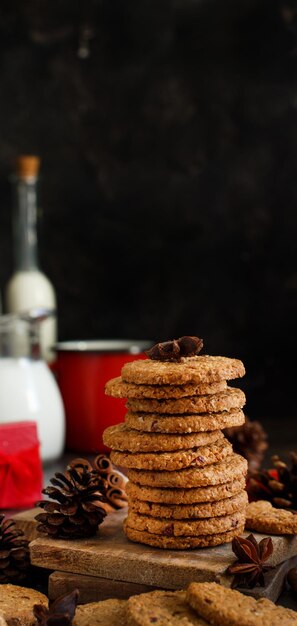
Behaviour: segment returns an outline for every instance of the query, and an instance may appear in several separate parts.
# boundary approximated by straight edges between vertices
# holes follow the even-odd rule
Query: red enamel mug
[[[122,421],[126,411],[125,406],[126,400],[113,398],[105,395],[104,389],[106,382],[110,379],[121,375],[121,369],[125,363],[145,357],[144,351],[151,347],[152,343],[147,341],[106,340],[74,341],[61,342],[55,345],[56,360],[52,366],[57,378],[64,404],[66,417],[66,445],[67,449],[76,451],[94,453],[106,451],[102,441],[102,435],[105,428]]]

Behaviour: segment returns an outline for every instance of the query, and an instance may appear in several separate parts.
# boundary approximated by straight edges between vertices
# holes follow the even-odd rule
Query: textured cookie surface
[[[122,379],[126,382],[130,382],[138,384],[173,384],[180,385],[190,383],[210,383],[225,380],[229,380],[241,377],[246,373],[243,364],[240,360],[225,357],[202,355],[204,356],[182,357],[181,362],[167,362],[155,361],[148,359],[135,361],[125,364],[122,370]]]
[[[127,605],[127,622],[128,626],[150,626],[155,623],[158,626],[207,626],[206,622],[195,613],[186,601],[186,596],[185,592],[179,591],[155,591],[129,598]]]
[[[110,599],[99,602],[95,602],[88,604],[77,606],[75,617],[73,622],[73,626],[126,626],[127,623],[126,618],[126,608],[127,600]]]
[[[248,500],[246,491],[241,491],[240,493],[232,497],[215,502],[202,503],[198,504],[182,504],[178,505],[174,504],[169,505],[147,502],[140,500],[132,500],[129,497],[129,507],[131,511],[156,518],[178,519],[207,518],[229,515],[237,511],[241,511],[245,510]]]
[[[176,537],[185,536],[189,537],[193,536],[206,535],[226,532],[243,526],[245,522],[245,511],[241,512],[236,512],[231,515],[195,520],[163,520],[159,518],[155,518],[139,514],[129,510],[127,518],[127,525],[137,530],[159,535]]]
[[[2,614],[0,614],[0,626],[8,626],[7,623]]]
[[[111,396],[121,398],[180,398],[188,396],[213,394],[224,391],[227,387],[226,381],[222,381],[213,383],[190,384],[180,385],[143,385],[124,382],[121,377],[117,377],[108,381],[105,387],[105,393]]]
[[[33,614],[33,608],[34,604],[41,604],[47,607],[48,605],[48,600],[45,595],[35,590],[14,585],[8,584],[0,584],[0,611],[7,623],[16,626],[30,626],[36,623]]]
[[[244,595],[237,591],[227,588],[216,583],[191,583],[187,591],[187,599],[193,609],[207,621],[216,626],[293,626],[297,624],[297,613],[291,610],[276,605],[269,600],[262,598],[258,600]]]
[[[112,451],[110,457],[112,462],[119,466],[126,468],[132,468],[148,470],[164,470],[173,471],[192,466],[198,467],[202,467],[216,463],[224,459],[232,454],[232,445],[224,438],[210,445],[201,446],[187,450],[180,450],[171,452],[141,453],[124,452]]]
[[[172,487],[180,488],[203,487],[225,483],[247,474],[247,460],[234,453],[228,456],[228,462],[224,461],[203,467],[195,467],[183,469],[179,471],[151,471],[145,470],[129,469],[128,474],[128,479],[137,484],[163,488]]]
[[[222,484],[203,487],[183,488],[165,489],[154,487],[150,487],[136,484],[130,481],[126,485],[126,492],[129,498],[140,502],[172,505],[172,504],[184,506],[188,504],[205,504],[231,498],[245,489],[245,477],[239,475],[237,479]]]
[[[171,414],[189,414],[228,411],[233,408],[242,408],[245,403],[245,394],[239,389],[228,387],[225,391],[216,394],[201,396],[195,396],[178,399],[128,399],[126,406],[129,411],[136,412],[152,413]]]
[[[125,417],[125,422],[127,426],[133,429],[148,432],[177,433],[186,433],[210,431],[230,427],[242,425],[245,421],[245,417],[243,411],[239,409],[232,409],[228,411],[213,413],[187,415],[168,415],[153,413],[138,413],[128,412]]]
[[[103,440],[104,444],[115,450],[121,451],[138,452],[148,452],[171,451],[186,449],[190,449],[195,447],[207,445],[215,442],[223,438],[223,434],[220,430],[216,430],[208,432],[185,434],[181,435],[177,434],[164,434],[140,432],[134,429],[130,429],[127,425],[121,423],[117,425],[111,426],[106,429],[103,434]]]
[[[144,531],[139,531],[128,526],[126,519],[124,525],[124,529],[125,533],[130,540],[136,542],[159,548],[167,549],[182,550],[192,548],[198,548],[209,547],[231,542],[234,537],[239,535],[244,531],[244,526],[238,527],[234,530],[223,533],[216,533],[207,535],[203,535],[195,537],[177,537],[157,535]]]
[[[248,529],[271,534],[297,534],[297,515],[287,510],[274,508],[269,501],[257,501],[249,504],[247,508],[247,513],[246,526]]]

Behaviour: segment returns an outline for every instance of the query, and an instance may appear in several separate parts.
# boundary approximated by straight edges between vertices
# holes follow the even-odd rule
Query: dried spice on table
[[[125,489],[127,479],[125,476],[115,469],[110,459],[107,455],[102,454],[96,456],[93,462],[93,464],[85,459],[77,458],[71,461],[68,466],[74,468],[85,467],[94,472],[97,472],[99,476],[99,481],[102,481],[102,485],[107,502],[106,508],[107,512],[112,512],[112,511],[127,507],[128,501]]]
[[[197,355],[203,349],[203,340],[197,337],[189,336],[184,336],[176,340],[169,341],[158,343],[151,348],[150,350],[146,351],[146,355],[152,360],[167,361],[180,361],[182,357],[189,357]]]
[[[227,568],[226,574],[235,575],[232,584],[232,588],[239,587],[244,587],[253,588],[257,585],[264,586],[265,582],[264,578],[264,574],[273,568],[265,564],[273,552],[273,543],[271,537],[264,538],[259,543],[251,533],[247,538],[239,537],[235,537],[232,542],[232,549],[234,553],[239,559]]]
[[[79,591],[76,589],[71,592],[58,598],[47,608],[45,606],[36,604],[33,608],[34,617],[35,617],[38,625],[43,626],[70,626],[72,625],[79,597]]]
[[[290,452],[291,466],[280,459],[278,455],[272,457],[273,469],[264,470],[254,473],[248,480],[247,488],[250,500],[268,500],[274,507],[279,508],[288,509],[292,511],[297,511],[297,452]]]
[[[15,522],[10,519],[6,519],[3,513],[0,516],[0,583],[18,583],[28,577],[30,570],[30,558],[28,545],[28,541],[24,538],[24,534],[22,530],[16,528]]]

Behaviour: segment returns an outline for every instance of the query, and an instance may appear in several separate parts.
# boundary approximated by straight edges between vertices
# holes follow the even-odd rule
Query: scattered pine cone
[[[36,529],[41,533],[50,535],[51,537],[73,539],[93,536],[102,522],[107,513],[107,502],[104,492],[104,484],[97,471],[90,469],[83,464],[81,467],[70,467],[63,473],[57,473],[50,481],[53,486],[49,486],[42,491],[53,501],[43,501],[36,504],[44,509],[44,513],[37,514],[36,519],[39,523]]]
[[[255,473],[249,478],[247,486],[249,496],[251,500],[268,500],[274,507],[288,509],[292,511],[297,511],[297,453],[291,451],[290,455],[291,463],[291,467],[280,459],[278,455],[272,456],[273,468],[268,470],[263,470]]]
[[[247,418],[243,426],[227,428],[224,432],[227,438],[232,444],[234,451],[247,459],[248,463],[249,473],[252,474],[259,469],[262,463],[265,452],[268,447],[268,436],[261,423],[257,421],[252,421]]]
[[[5,517],[2,513],[0,516],[0,583],[18,583],[23,580],[28,576],[30,565],[30,558],[29,554],[28,541],[23,538],[24,534],[21,530],[17,529],[14,521],[10,519],[5,519]]]

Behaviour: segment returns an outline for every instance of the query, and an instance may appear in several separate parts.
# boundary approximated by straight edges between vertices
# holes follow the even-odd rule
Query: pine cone
[[[93,536],[106,515],[106,499],[104,495],[103,483],[97,472],[91,470],[85,466],[80,467],[70,467],[63,473],[57,473],[50,481],[53,486],[49,486],[42,491],[53,501],[42,501],[37,504],[46,511],[36,516],[38,523],[37,530],[52,537],[74,539]]]
[[[25,579],[28,574],[30,566],[30,558],[29,554],[28,541],[23,538],[24,534],[21,530],[17,529],[13,520],[9,519],[4,519],[5,517],[2,513],[0,516],[0,583],[17,583]]]
[[[290,452],[291,468],[276,455],[272,457],[273,468],[269,470],[265,470],[255,473],[249,478],[247,487],[250,499],[255,500],[267,500],[271,502],[274,507],[288,509],[293,511],[297,511],[297,453]]]
[[[246,421],[242,426],[229,428],[225,429],[224,433],[232,444],[235,452],[240,454],[247,459],[248,463],[249,473],[252,473],[259,469],[263,460],[264,454],[268,446],[268,435],[259,421],[250,421],[246,416]]]

